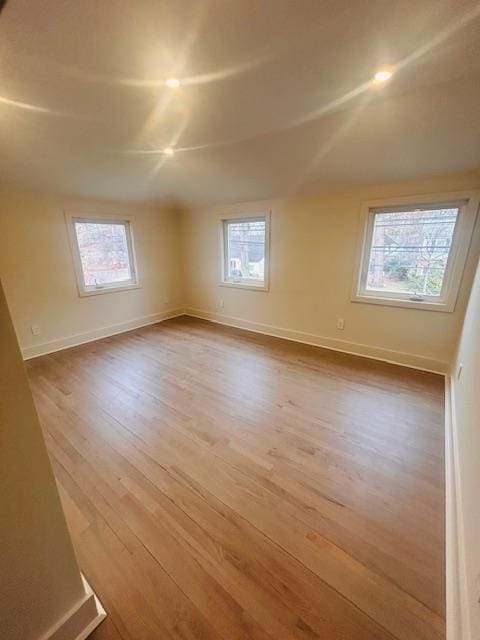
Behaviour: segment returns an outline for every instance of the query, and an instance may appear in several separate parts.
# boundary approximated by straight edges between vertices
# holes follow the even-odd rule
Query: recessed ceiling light
[[[178,88],[180,85],[181,84],[179,79],[175,78],[170,78],[165,81],[166,86],[167,86],[170,88]]]
[[[174,149],[172,147],[168,147],[164,149],[163,153],[167,156],[173,156],[174,154]]]
[[[391,78],[392,74],[392,72],[388,70],[384,69],[377,72],[374,76],[374,82],[378,84],[378,83],[382,83],[387,81]]]

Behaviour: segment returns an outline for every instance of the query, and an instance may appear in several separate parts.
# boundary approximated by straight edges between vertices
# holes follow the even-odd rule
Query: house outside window
[[[269,247],[269,214],[252,214],[247,216],[221,219],[221,284],[228,286],[238,286],[242,288],[250,288],[264,291],[268,289]]]

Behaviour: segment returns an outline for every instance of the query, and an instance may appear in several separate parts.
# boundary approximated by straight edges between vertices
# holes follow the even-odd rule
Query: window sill
[[[400,307],[404,308],[442,312],[453,312],[455,307],[455,302],[451,303],[442,302],[418,301],[406,299],[392,298],[362,294],[358,294],[350,298],[352,302],[372,304],[386,306]]]
[[[220,281],[220,286],[250,290],[261,291],[265,292],[268,291],[268,287],[267,283],[257,284],[243,282],[225,281]]]
[[[99,295],[110,293],[133,290],[141,288],[141,286],[138,282],[133,284],[121,285],[116,286],[110,285],[99,288],[83,290],[79,290],[79,297],[85,297]]]

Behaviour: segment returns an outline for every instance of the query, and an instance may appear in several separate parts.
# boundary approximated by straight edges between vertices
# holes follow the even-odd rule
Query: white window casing
[[[132,225],[131,220],[105,216],[65,213],[78,291],[81,297],[135,289],[140,287],[139,277],[135,253]],[[82,225],[90,225],[95,226],[112,225],[112,227],[121,228],[120,242],[124,239],[123,246],[127,264],[121,271],[126,271],[124,278],[120,272],[110,276],[106,275],[98,281],[92,282],[86,262],[86,250],[80,246],[78,233]],[[109,252],[106,246],[105,251]]]
[[[219,223],[219,284],[223,286],[260,291],[269,291],[270,245],[270,212],[261,212],[259,213],[237,214],[221,216]],[[242,224],[246,225],[257,222],[264,223],[264,234],[263,255],[260,260],[250,261],[248,255],[245,261],[235,255],[235,251],[232,247],[231,233],[235,226],[240,228]],[[255,273],[245,273],[246,268]],[[257,255],[261,249],[261,245],[257,249]],[[239,273],[233,273],[236,267]],[[244,243],[249,245],[249,240]]]
[[[363,203],[361,214],[362,233],[359,242],[352,296],[352,301],[372,304],[449,312],[454,311],[479,206],[480,196],[479,192],[471,191],[384,199]],[[391,289],[378,289],[368,286],[368,274],[374,237],[375,220],[378,214],[413,213],[449,209],[458,210],[454,224],[450,245],[442,247],[449,252],[445,267],[435,267],[442,270],[443,278],[441,288],[435,295],[423,292],[409,291],[395,291]],[[407,244],[403,251],[409,251]]]

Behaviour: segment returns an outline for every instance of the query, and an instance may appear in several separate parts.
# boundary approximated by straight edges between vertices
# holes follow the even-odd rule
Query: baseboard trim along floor
[[[82,574],[85,591],[84,597],[53,626],[47,633],[42,636],[40,640],[85,640],[93,631],[106,617],[106,613],[101,603],[87,581]]]
[[[22,353],[25,360],[44,355],[122,333],[184,315],[202,319],[219,324],[318,347],[389,363],[437,374],[444,375],[449,372],[449,363],[404,352],[390,350],[379,347],[346,341],[251,321],[240,318],[189,307],[173,309],[94,330],[22,348]]]
[[[450,366],[448,362],[427,358],[413,354],[357,343],[340,340],[318,335],[250,321],[205,310],[187,307],[185,311],[185,315],[211,321],[215,323],[247,330],[269,336],[276,337],[340,352],[364,357],[428,372],[444,375],[448,372]]]
[[[173,309],[144,316],[120,323],[104,327],[94,330],[80,333],[31,346],[22,348],[22,353],[24,360],[26,360],[83,344],[122,333],[145,326],[155,324],[184,314],[184,308]]]

